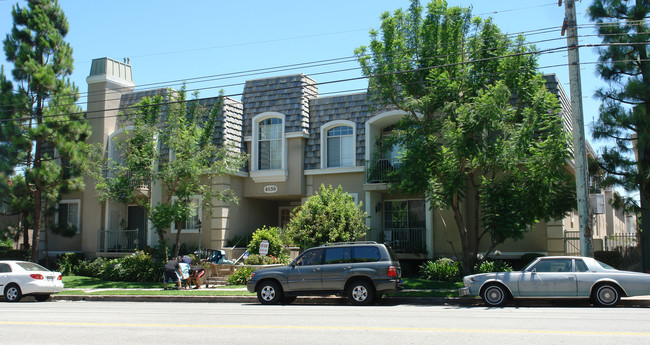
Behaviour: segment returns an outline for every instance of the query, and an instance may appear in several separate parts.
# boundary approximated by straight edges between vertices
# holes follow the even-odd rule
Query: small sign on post
[[[266,256],[268,253],[269,248],[269,244],[268,240],[262,240],[261,244],[260,242],[259,254],[262,256]]]

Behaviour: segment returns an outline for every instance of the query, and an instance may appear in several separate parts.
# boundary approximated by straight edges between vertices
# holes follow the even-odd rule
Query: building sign
[[[275,185],[268,185],[264,186],[264,192],[267,193],[276,193],[278,191],[278,187]]]

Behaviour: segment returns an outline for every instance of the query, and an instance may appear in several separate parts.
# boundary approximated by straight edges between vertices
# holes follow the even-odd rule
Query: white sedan
[[[62,275],[58,272],[53,272],[35,263],[23,261],[0,261],[0,290],[8,301],[12,302],[16,302],[26,295],[33,295],[37,301],[47,301],[52,293],[60,293],[63,289]]]
[[[459,290],[461,296],[470,295],[481,296],[486,305],[495,307],[504,305],[509,298],[577,298],[590,299],[596,306],[607,307],[615,306],[619,302],[621,297],[631,296],[650,295],[650,274],[617,270],[590,257],[554,256],[556,257],[540,257],[529,264],[523,271],[491,273],[470,275],[463,278],[464,287]]]

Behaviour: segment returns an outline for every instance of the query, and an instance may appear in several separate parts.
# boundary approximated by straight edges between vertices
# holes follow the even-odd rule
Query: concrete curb
[[[162,296],[140,295],[67,295],[59,294],[51,296],[53,301],[100,301],[123,302],[172,302],[195,303],[243,303],[258,304],[257,298],[253,296]],[[443,305],[467,307],[486,307],[480,298],[454,297],[384,297],[377,305]],[[545,299],[521,299],[509,302],[506,306],[511,307],[589,307],[592,305],[586,300],[559,299],[555,300]],[[345,298],[335,296],[327,297],[316,296],[314,297],[299,297],[291,304],[326,305],[344,305],[349,304]],[[617,307],[650,307],[650,298],[623,298]]]

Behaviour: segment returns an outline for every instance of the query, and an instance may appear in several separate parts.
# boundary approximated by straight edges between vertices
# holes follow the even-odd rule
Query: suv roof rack
[[[338,242],[322,244],[320,247],[330,246],[343,245],[362,244],[377,244],[377,242],[375,241],[352,241],[348,242]]]

